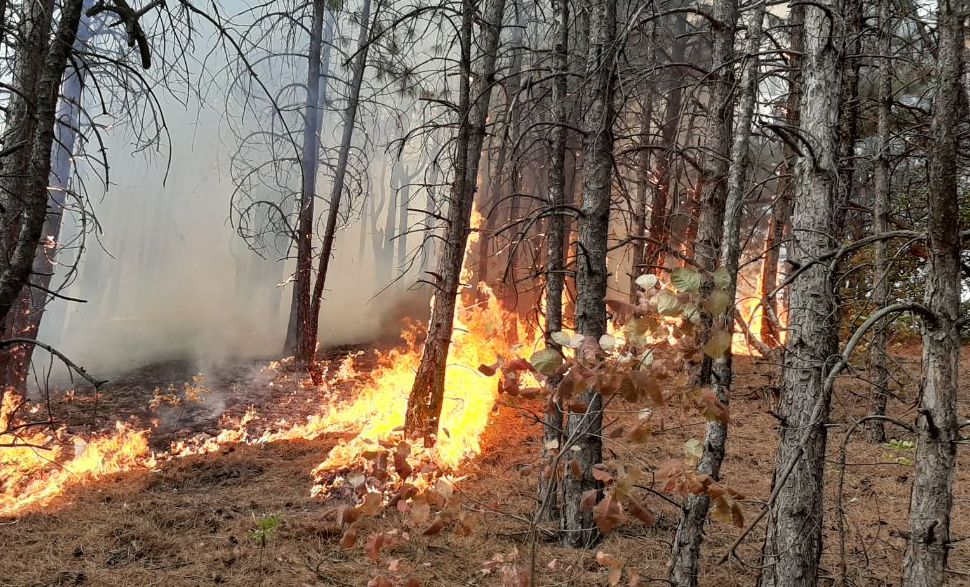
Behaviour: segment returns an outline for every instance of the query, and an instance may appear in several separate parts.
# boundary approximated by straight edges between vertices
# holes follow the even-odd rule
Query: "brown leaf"
[[[367,587],[393,587],[393,584],[391,580],[385,577],[376,577],[367,582]]]
[[[646,526],[650,527],[656,524],[657,518],[645,507],[640,503],[633,499],[628,499],[626,503],[630,514]]]
[[[494,376],[498,371],[498,364],[496,363],[491,365],[487,365],[483,364],[478,367],[479,372],[489,377]]]
[[[340,540],[339,545],[341,548],[348,549],[352,548],[356,545],[358,533],[356,527],[350,525],[344,533]]]
[[[580,506],[582,510],[586,510],[591,509],[595,506],[598,499],[599,494],[599,490],[595,489],[591,489],[586,491],[582,493],[581,498]]]
[[[341,526],[351,524],[361,517],[358,509],[347,505],[343,505],[338,509],[337,516],[337,523]]]
[[[607,493],[603,498],[593,509],[593,519],[602,534],[607,534],[621,524],[623,520],[623,512],[622,507],[617,499],[611,493]]]
[[[385,537],[384,533],[377,533],[369,536],[364,548],[365,552],[369,558],[375,562],[379,561],[380,556],[380,552],[384,545]]]
[[[431,525],[421,533],[426,536],[434,536],[440,534],[443,530],[445,525],[440,515],[436,515]]]
[[[600,463],[593,465],[591,472],[594,479],[601,482],[605,484],[613,481],[613,476],[603,463]]]
[[[630,378],[634,388],[635,388],[639,397],[646,397],[655,405],[660,406],[664,404],[664,400],[662,390],[658,378],[651,373],[644,371],[639,370],[630,372]]]
[[[381,494],[376,492],[370,492],[364,495],[362,502],[357,509],[361,516],[375,516],[381,511],[383,500]]]

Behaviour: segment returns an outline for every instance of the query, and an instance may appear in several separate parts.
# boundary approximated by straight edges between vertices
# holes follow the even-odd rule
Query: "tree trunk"
[[[649,231],[649,236],[644,257],[644,264],[655,274],[660,274],[665,261],[668,240],[668,210],[673,173],[674,159],[678,139],[681,116],[683,88],[684,80],[675,76],[668,85],[664,102],[663,123],[661,130],[662,149],[659,153],[656,168],[656,187],[653,193]],[[682,37],[686,31],[686,17],[681,14],[676,14],[671,32],[672,42],[670,58],[673,63],[683,62],[685,54],[685,44]]]
[[[477,184],[477,178],[495,72],[495,67],[506,0],[488,0],[482,24],[481,66],[472,89],[468,82],[471,75],[471,20],[475,9],[471,0],[464,0],[461,36],[462,45],[459,108],[459,134],[456,151],[456,165],[442,249],[437,268],[437,290],[434,296],[431,315],[421,360],[409,398],[405,423],[407,434],[413,438],[424,438],[427,444],[433,444],[437,431],[443,400],[447,357],[452,335],[455,309],[460,286],[460,275],[470,227],[470,220]]]
[[[749,25],[745,60],[741,76],[738,114],[731,146],[727,176],[724,215],[718,253],[718,265],[726,270],[731,279],[726,291],[731,300],[735,300],[741,248],[740,231],[749,159],[748,153],[759,78],[759,54],[762,32],[762,25],[766,2],[760,2],[756,6]],[[671,585],[697,586],[700,563],[700,551],[703,540],[703,526],[708,514],[710,499],[706,494],[689,497],[673,543],[670,577]],[[711,421],[707,425],[702,457],[697,468],[698,472],[719,479],[719,471],[725,455],[728,428],[725,422]],[[723,356],[714,360],[711,382],[718,400],[727,405],[733,376],[730,346]],[[717,327],[725,331],[734,332],[734,309],[732,305],[722,314],[713,318]]]
[[[566,212],[564,208],[566,183],[565,169],[566,161],[566,130],[563,125],[567,120],[569,21],[568,0],[552,0],[552,27],[554,36],[551,57],[551,68],[556,77],[552,81],[551,104],[551,125],[548,135],[548,206],[553,209],[547,230],[548,248],[546,263],[545,311],[546,343],[547,348],[560,348],[551,339],[551,333],[563,330],[563,298],[565,278]],[[542,458],[544,463],[548,463],[558,451],[563,439],[563,417],[561,405],[550,395],[544,417]],[[557,522],[561,519],[557,477],[555,471],[544,472],[540,475],[539,488],[540,517],[547,521]]]
[[[889,230],[890,172],[889,162],[890,152],[890,134],[892,91],[892,70],[891,49],[892,33],[890,0],[882,0],[879,5],[878,42],[878,54],[880,58],[878,67],[877,110],[877,151],[873,166],[873,200],[874,234],[880,234]],[[886,412],[889,377],[887,366],[887,348],[890,332],[889,323],[884,323],[876,327],[870,353],[870,368],[872,372],[873,383],[871,392],[869,414],[883,417]],[[872,302],[875,310],[885,307],[889,302],[890,285],[889,268],[885,241],[881,240],[875,242],[874,259],[874,284]],[[869,441],[877,444],[886,442],[885,426],[881,419],[866,421],[866,436]]]
[[[845,66],[843,70],[841,107],[839,121],[839,135],[840,177],[835,206],[835,233],[838,238],[843,238],[847,225],[854,193],[854,180],[856,164],[855,147],[858,137],[860,107],[859,92],[859,75],[861,64],[861,40],[863,32],[863,14],[861,0],[843,0],[844,4],[843,10],[845,26],[844,37]]]
[[[6,153],[0,161],[0,213],[3,223],[0,238],[0,325],[6,326],[6,319],[29,276],[32,267],[33,253],[38,243],[46,215],[39,202],[32,202],[26,197],[26,186],[30,179],[26,174],[31,160],[38,118],[37,111],[39,104],[33,98],[38,95],[38,84],[48,52],[52,14],[54,10],[54,0],[30,2],[18,35],[21,43],[16,49],[12,85],[16,90],[10,93],[2,145]],[[22,253],[17,257],[13,256],[16,250]]]
[[[587,97],[584,101],[585,156],[583,174],[584,189],[580,215],[576,269],[577,296],[575,322],[577,333],[598,339],[606,332],[607,322],[605,303],[608,276],[607,253],[613,162],[613,108],[614,88],[616,5],[612,0],[587,0],[590,16],[589,47],[586,62]],[[578,462],[581,478],[568,473],[564,477],[564,491],[563,543],[575,547],[586,547],[599,540],[599,533],[594,524],[592,511],[581,507],[582,496],[586,491],[598,489],[600,485],[592,476],[592,466],[602,461],[602,398],[595,389],[588,389],[580,400],[588,406],[585,413],[569,413],[565,435],[579,451],[570,451],[570,458]]]
[[[780,484],[779,475],[797,452],[802,455],[771,505],[764,549],[764,568],[760,583],[762,587],[788,586],[811,587],[817,584],[823,525],[823,476],[829,403],[823,383],[828,375],[832,358],[837,351],[838,321],[832,278],[825,263],[816,263],[802,273],[791,285],[790,320],[782,386],[779,402],[780,435],[774,484]],[[805,5],[800,132],[812,149],[804,148],[795,165],[794,202],[790,259],[800,265],[807,265],[835,246],[833,208],[838,178],[838,119],[843,54],[838,40],[842,38],[834,15],[841,14],[837,0]]]
[[[30,339],[36,339],[46,306],[53,298],[48,294],[55,270],[54,261],[57,253],[63,214],[73,168],[72,161],[81,123],[81,109],[82,91],[88,71],[86,67],[75,67],[68,73],[63,82],[57,117],[56,135],[49,182],[49,204],[42,232],[42,238],[34,254],[29,285],[21,291],[15,306],[16,310],[8,314],[4,331],[6,336]],[[34,346],[24,345],[19,347],[9,347],[0,352],[4,357],[0,358],[0,365],[7,366],[0,374],[3,384],[12,386],[20,392],[24,393]],[[83,16],[74,45],[76,51],[92,36],[88,17]],[[94,5],[94,0],[85,0],[83,9],[87,10]]]
[[[328,11],[327,0],[313,0],[313,9],[307,65],[306,101],[304,111],[303,145],[300,159],[302,180],[297,232],[297,258],[289,321],[283,350],[284,354],[303,354],[310,331],[310,317],[316,186],[319,161],[320,133],[322,128],[321,97],[326,91],[325,73],[323,68],[324,24]]]
[[[959,385],[960,332],[959,328],[961,283],[960,276],[961,247],[957,177],[958,172],[959,126],[953,123],[964,118],[961,106],[962,53],[964,48],[963,19],[966,15],[966,2],[962,0],[940,0],[938,11],[939,45],[937,59],[938,66],[928,155],[929,181],[927,203],[929,212],[928,233],[929,262],[926,287],[925,302],[934,318],[924,322],[923,343],[923,385],[917,422],[918,440],[910,505],[910,536],[905,554],[902,587],[940,587],[945,584],[947,560],[950,547],[950,518],[953,499],[952,490],[959,433],[956,410],[956,401]]]
[[[690,255],[705,274],[702,281],[701,296],[706,299],[713,290],[713,279],[710,274],[715,270],[718,260],[725,213],[726,185],[732,146],[732,127],[734,108],[733,96],[735,77],[733,69],[734,43],[738,14],[737,0],[716,0],[712,7],[712,16],[719,22],[711,26],[712,50],[707,102],[705,142],[700,173],[695,191],[697,203],[696,211],[697,225],[696,239],[689,235],[687,243],[693,247]],[[705,386],[710,383],[712,359],[705,354],[699,366],[692,375],[696,386]],[[698,349],[703,347],[709,337],[713,318],[708,311],[701,309],[701,321],[696,336]],[[672,576],[676,581],[686,581],[688,577],[679,575],[675,564]],[[675,541],[674,552],[676,562],[679,546]]]
[[[647,243],[639,239],[647,236],[647,218],[653,187],[651,182],[652,176],[650,147],[652,142],[650,136],[653,108],[653,96],[649,93],[641,102],[639,151],[637,155],[637,170],[636,199],[634,203],[632,236],[636,237],[633,242],[633,250],[631,262],[630,283],[630,302],[636,305],[641,290],[636,283],[637,278],[648,268],[645,261],[647,250]]]
[[[791,212],[791,201],[793,186],[795,150],[786,142],[783,148],[783,174],[778,186],[778,192],[772,207],[772,213],[765,243],[761,276],[759,283],[761,308],[760,325],[760,338],[769,347],[779,347],[782,339],[779,327],[777,298],[773,296],[769,296],[777,287],[781,244],[784,240],[790,220]],[[792,6],[789,19],[791,52],[787,57],[789,64],[789,84],[785,107],[787,125],[796,129],[800,124],[801,70],[804,29],[804,5]]]
[[[299,363],[310,365],[314,362],[319,324],[320,306],[336,235],[336,227],[352,143],[364,74],[367,64],[367,58],[369,45],[371,0],[363,0],[361,11],[357,53],[349,90],[348,103],[344,112],[343,128],[339,153],[332,185],[328,214],[320,254],[317,274],[312,294],[306,334],[298,347],[296,358]],[[397,211],[389,205],[387,215],[392,218]]]

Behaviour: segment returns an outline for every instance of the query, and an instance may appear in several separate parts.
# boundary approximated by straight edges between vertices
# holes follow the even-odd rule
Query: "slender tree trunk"
[[[29,285],[21,291],[15,306],[16,310],[8,314],[4,331],[8,336],[30,339],[36,339],[46,306],[53,298],[48,294],[55,270],[54,261],[57,253],[63,215],[73,167],[72,160],[80,128],[82,91],[87,73],[85,66],[70,69],[63,82],[55,132],[56,136],[49,183],[49,204],[43,228],[41,241],[34,254]],[[7,356],[0,358],[0,365],[7,365],[6,371],[0,373],[4,383],[24,393],[34,345],[24,345],[17,347],[9,347],[0,353]],[[75,50],[79,49],[92,36],[88,18],[84,17],[80,25],[75,43]],[[90,9],[94,4],[94,0],[85,0],[83,10]]]
[[[766,345],[776,347],[781,345],[781,335],[778,322],[779,313],[777,299],[769,296],[777,286],[781,244],[784,240],[790,222],[794,173],[795,151],[787,142],[783,149],[783,178],[779,181],[778,194],[773,204],[771,217],[765,244],[760,282],[760,296],[762,312],[760,318],[760,337]],[[791,7],[789,20],[791,53],[787,56],[789,84],[785,107],[787,124],[796,129],[800,123],[801,77],[802,73],[801,69],[804,32],[804,4]]]
[[[712,15],[719,22],[711,26],[712,48],[706,119],[705,145],[700,176],[697,182],[697,213],[691,216],[697,218],[696,239],[689,236],[687,242],[692,245],[692,257],[699,268],[707,274],[702,278],[701,296],[706,299],[713,290],[713,279],[710,274],[715,270],[718,260],[724,221],[726,196],[726,184],[732,145],[732,129],[734,106],[733,96],[735,77],[733,67],[735,33],[738,15],[737,0],[716,0],[712,7]],[[705,386],[710,383],[712,359],[705,354],[700,365],[692,375],[697,386]],[[709,336],[713,318],[708,311],[701,309],[701,320],[696,337],[699,348],[704,346]],[[689,578],[678,574],[679,566],[675,565],[671,576],[677,582]],[[675,541],[674,550],[676,562],[679,545]]]
[[[960,275],[961,245],[959,218],[958,176],[959,126],[953,123],[964,118],[961,102],[962,55],[964,42],[963,21],[967,14],[967,3],[963,0],[940,0],[938,11],[937,91],[934,100],[928,158],[929,180],[927,203],[929,212],[928,241],[930,253],[926,287],[925,302],[934,319],[925,321],[923,337],[923,385],[917,422],[918,440],[910,505],[910,535],[904,561],[902,587],[940,587],[946,584],[946,567],[950,547],[950,520],[953,497],[952,493],[957,447],[960,437],[956,409],[956,400],[959,389],[960,332],[959,328],[961,281]]]
[[[584,189],[580,215],[576,272],[577,296],[575,321],[577,333],[597,339],[606,332],[607,320],[605,304],[608,277],[607,252],[613,161],[613,110],[614,88],[616,5],[612,0],[587,0],[590,14],[589,47],[586,62],[587,97],[584,101],[585,156],[583,174]],[[575,547],[589,546],[599,540],[599,534],[594,524],[592,511],[581,507],[582,493],[601,487],[592,475],[592,466],[602,461],[602,398],[594,388],[583,393],[581,401],[588,406],[586,413],[569,413],[565,437],[571,438],[578,451],[570,451],[570,458],[578,462],[581,478],[566,473],[563,481],[564,490],[563,543]]]
[[[511,49],[516,52],[513,56],[506,88],[508,99],[506,118],[508,124],[502,149],[508,158],[501,162],[502,166],[497,169],[503,187],[500,197],[506,200],[508,208],[507,221],[510,224],[520,219],[520,199],[517,194],[520,186],[518,153],[521,121],[521,106],[522,94],[521,90],[522,48],[523,33],[521,13],[516,3],[513,9],[515,13],[515,22],[510,40]],[[517,289],[519,228],[510,228],[508,232],[508,253],[504,270],[501,290],[503,304],[507,312],[504,327],[506,341],[510,344],[516,344],[518,337],[518,322],[517,311],[519,294]]]
[[[668,85],[664,102],[663,123],[661,130],[662,149],[658,154],[656,168],[656,187],[653,193],[649,230],[650,239],[647,243],[644,262],[653,273],[660,274],[665,261],[668,240],[668,214],[675,156],[681,118],[683,87],[684,80],[675,76]],[[670,58],[673,63],[683,62],[686,48],[682,37],[686,31],[686,18],[681,14],[676,14],[674,20],[671,35],[673,39]]]
[[[647,251],[646,242],[639,239],[647,236],[647,217],[653,189],[652,183],[651,156],[650,147],[652,142],[650,136],[653,107],[653,94],[649,94],[641,100],[640,127],[641,138],[639,142],[640,150],[637,155],[637,172],[636,199],[634,203],[632,236],[634,236],[630,278],[630,303],[637,303],[640,290],[636,283],[637,278],[647,269],[645,260]]]
[[[839,127],[840,178],[835,205],[835,227],[837,237],[841,239],[846,231],[854,194],[854,180],[856,165],[855,147],[859,134],[860,103],[859,98],[859,75],[861,64],[861,42],[863,26],[862,0],[842,0],[844,4],[843,19],[845,23],[844,42],[845,65],[842,80],[842,106],[840,110]]]
[[[336,228],[354,132],[364,74],[366,69],[369,44],[371,0],[363,0],[360,18],[360,28],[352,78],[349,90],[348,103],[344,112],[343,129],[335,174],[333,180],[328,213],[319,260],[317,275],[312,294],[306,334],[298,347],[296,356],[298,363],[310,365],[314,362],[319,324],[320,307],[336,236]],[[388,217],[393,217],[397,210],[390,206],[387,211]]]
[[[546,348],[560,348],[551,339],[551,333],[563,330],[563,298],[565,278],[565,250],[566,244],[565,203],[566,130],[563,125],[567,120],[569,20],[568,0],[552,0],[552,13],[553,45],[551,55],[551,68],[556,77],[552,80],[551,111],[552,125],[548,133],[548,205],[555,210],[550,217],[547,233],[548,247],[546,262],[545,312]],[[558,451],[563,439],[563,413],[558,401],[550,396],[544,417],[543,438],[543,462],[549,462]],[[557,523],[560,519],[559,487],[556,471],[545,471],[540,475],[539,490],[540,507],[546,508],[541,518]]]
[[[505,5],[505,0],[487,0],[484,14],[480,61],[481,67],[471,89],[468,83],[471,73],[471,22],[474,5],[470,0],[465,0],[461,33],[462,45],[459,107],[460,111],[459,135],[456,153],[456,165],[442,249],[437,268],[438,281],[422,357],[408,401],[405,425],[408,436],[424,438],[426,443],[433,444],[437,432],[444,394],[446,363],[452,335],[455,311],[460,285],[460,275],[470,227],[470,220],[477,184],[477,179],[488,114]]]
[[[730,162],[727,174],[722,234],[719,240],[718,265],[726,270],[731,279],[726,291],[732,300],[736,297],[737,278],[741,248],[740,231],[749,160],[748,152],[759,77],[759,54],[766,2],[759,2],[751,16],[746,44],[746,54],[739,86],[739,105],[730,152]],[[708,514],[711,499],[705,494],[689,497],[674,540],[670,570],[671,585],[697,586],[698,582],[701,546],[703,541],[703,526]],[[719,479],[720,468],[725,455],[728,429],[726,422],[711,421],[707,425],[702,457],[697,468],[698,472]],[[731,347],[722,356],[714,360],[711,382],[718,400],[727,405],[733,376]],[[732,304],[722,315],[714,317],[714,325],[725,331],[733,332],[735,310]]]
[[[877,105],[877,151],[873,167],[873,187],[874,197],[873,210],[875,235],[889,231],[890,171],[889,163],[892,90],[892,76],[891,43],[893,35],[890,0],[881,0],[879,7],[878,72]],[[885,416],[888,396],[889,373],[887,367],[887,348],[890,331],[888,323],[876,327],[870,354],[873,381],[869,411],[872,415]],[[889,303],[890,281],[885,240],[876,241],[874,250],[875,282],[872,295],[874,310],[884,307]],[[875,443],[884,443],[886,439],[884,421],[877,419],[866,422],[866,434],[869,441]]]
[[[307,65],[306,100],[304,111],[304,125],[301,158],[302,185],[298,217],[297,237],[297,258],[289,320],[283,352],[287,354],[304,354],[310,329],[310,317],[316,189],[319,160],[320,133],[322,127],[321,96],[326,90],[325,74],[323,70],[324,22],[328,14],[327,0],[313,0],[313,9]]]
[[[760,583],[762,587],[813,587],[817,584],[823,525],[823,485],[827,424],[830,400],[823,385],[830,369],[831,359],[837,352],[838,322],[832,277],[825,263],[817,263],[803,272],[791,285],[790,320],[782,387],[777,410],[781,423],[774,485],[781,483],[779,475],[797,452],[802,456],[771,504],[764,551],[764,568]],[[810,146],[796,161],[791,260],[804,266],[835,247],[833,208],[838,179],[838,118],[843,54],[838,41],[841,36],[836,15],[841,14],[839,0],[830,0],[805,6],[800,132]]]

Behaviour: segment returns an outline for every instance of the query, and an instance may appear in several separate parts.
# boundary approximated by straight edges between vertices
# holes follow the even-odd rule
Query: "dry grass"
[[[448,534],[432,537],[412,536],[411,540],[384,552],[379,564],[369,560],[361,549],[341,550],[334,515],[338,503],[310,497],[311,472],[338,438],[225,448],[222,452],[167,463],[157,471],[118,476],[74,492],[47,510],[0,522],[0,585],[168,586],[225,584],[243,586],[364,585],[397,558],[426,586],[500,585],[497,573],[483,574],[481,566],[497,554],[507,556],[516,548],[522,568],[534,553],[539,585],[605,586],[608,572],[595,564],[595,552],[578,552],[540,541],[533,546],[525,522],[534,505],[533,476],[520,474],[539,451],[539,430],[520,408],[499,408],[486,436],[484,454],[462,472],[469,477],[460,485],[466,502],[488,511],[479,530],[466,539]],[[904,549],[911,466],[897,461],[906,456],[856,437],[848,442],[848,467],[845,485],[847,567],[852,586],[896,584]],[[773,366],[741,358],[724,479],[747,495],[746,513],[752,517],[769,492],[777,424],[770,412]],[[643,579],[661,579],[678,515],[674,508],[656,497],[646,498],[661,518],[654,528],[630,522],[609,536],[598,548],[620,558]],[[839,447],[845,434],[847,417],[864,413],[865,385],[849,378],[838,389],[830,437],[823,585],[838,574],[839,556],[834,497]],[[753,586],[763,529],[755,530],[739,552],[743,559],[718,568],[715,563],[740,530],[713,522],[707,529],[702,584],[722,586]],[[684,440],[703,435],[703,426],[672,412],[666,419],[668,430],[634,451],[608,444],[614,460],[655,466],[680,452]],[[970,537],[968,458],[963,452],[956,480],[953,537]],[[950,585],[970,584],[970,548],[961,540],[952,551]],[[278,513],[283,521],[263,552],[249,535],[258,517]],[[367,522],[362,534],[402,526],[397,512]],[[918,351],[903,349],[897,356],[901,368],[917,369]],[[893,402],[894,415],[912,420],[902,402]],[[915,387],[904,381],[901,398],[911,403]],[[968,416],[968,397],[961,397],[961,416]],[[964,373],[970,372],[970,356],[966,356]]]

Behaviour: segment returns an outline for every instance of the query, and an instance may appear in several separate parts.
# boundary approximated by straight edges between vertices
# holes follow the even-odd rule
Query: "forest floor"
[[[337,501],[311,497],[312,471],[340,439],[338,434],[300,441],[224,446],[218,452],[164,461],[156,470],[122,474],[74,489],[50,506],[16,518],[0,519],[0,586],[180,586],[184,585],[363,586],[392,567],[427,586],[502,585],[501,567],[527,568],[533,559],[538,585],[607,585],[609,569],[597,563],[597,551],[611,555],[624,563],[624,583],[633,571],[647,584],[664,583],[666,558],[679,515],[673,506],[658,497],[647,498],[659,520],[652,528],[630,521],[590,551],[569,550],[545,541],[532,542],[526,521],[534,507],[535,475],[527,471],[541,448],[541,432],[527,412],[541,406],[502,406],[496,410],[483,440],[483,455],[462,467],[459,488],[466,504],[479,504],[489,513],[471,536],[416,536],[383,552],[379,562],[370,561],[361,548],[343,549],[338,545],[342,532],[336,521]],[[215,434],[221,412],[240,414],[251,404],[270,421],[283,413],[293,422],[314,411],[322,399],[315,388],[282,384],[263,374],[258,362],[208,367],[206,386],[215,392],[199,406],[173,408],[161,415],[145,408],[158,388],[189,383],[198,365],[175,361],[138,370],[117,379],[101,398],[96,421],[157,419],[153,445],[160,447],[179,437]],[[913,452],[901,444],[870,445],[858,434],[849,438],[843,500],[846,515],[845,566],[851,586],[896,584],[904,552]],[[772,415],[776,367],[759,358],[740,357],[723,482],[745,494],[744,515],[753,520],[769,493],[775,454],[777,421]],[[839,452],[851,420],[865,414],[867,390],[862,379],[845,377],[837,387],[829,436],[823,585],[831,584],[841,571],[836,505]],[[740,558],[719,566],[717,562],[741,531],[735,527],[711,521],[706,530],[702,585],[754,586],[764,524],[755,529],[738,550]],[[970,585],[970,470],[970,453],[961,451],[955,489],[949,585]],[[658,464],[681,455],[684,441],[703,436],[703,423],[672,415],[647,444],[608,455],[616,462]],[[891,415],[911,422],[920,360],[917,346],[895,347],[898,400],[891,402]],[[280,515],[280,527],[263,548],[250,535],[259,516]],[[79,398],[55,399],[80,427],[93,409]],[[396,510],[365,522],[366,532],[401,527]],[[964,348],[962,393],[969,394],[970,348]],[[970,397],[960,397],[961,422],[970,416]],[[354,349],[331,350],[327,359],[334,364]],[[889,430],[891,437],[906,440],[908,433]],[[357,358],[366,369],[367,353]]]

